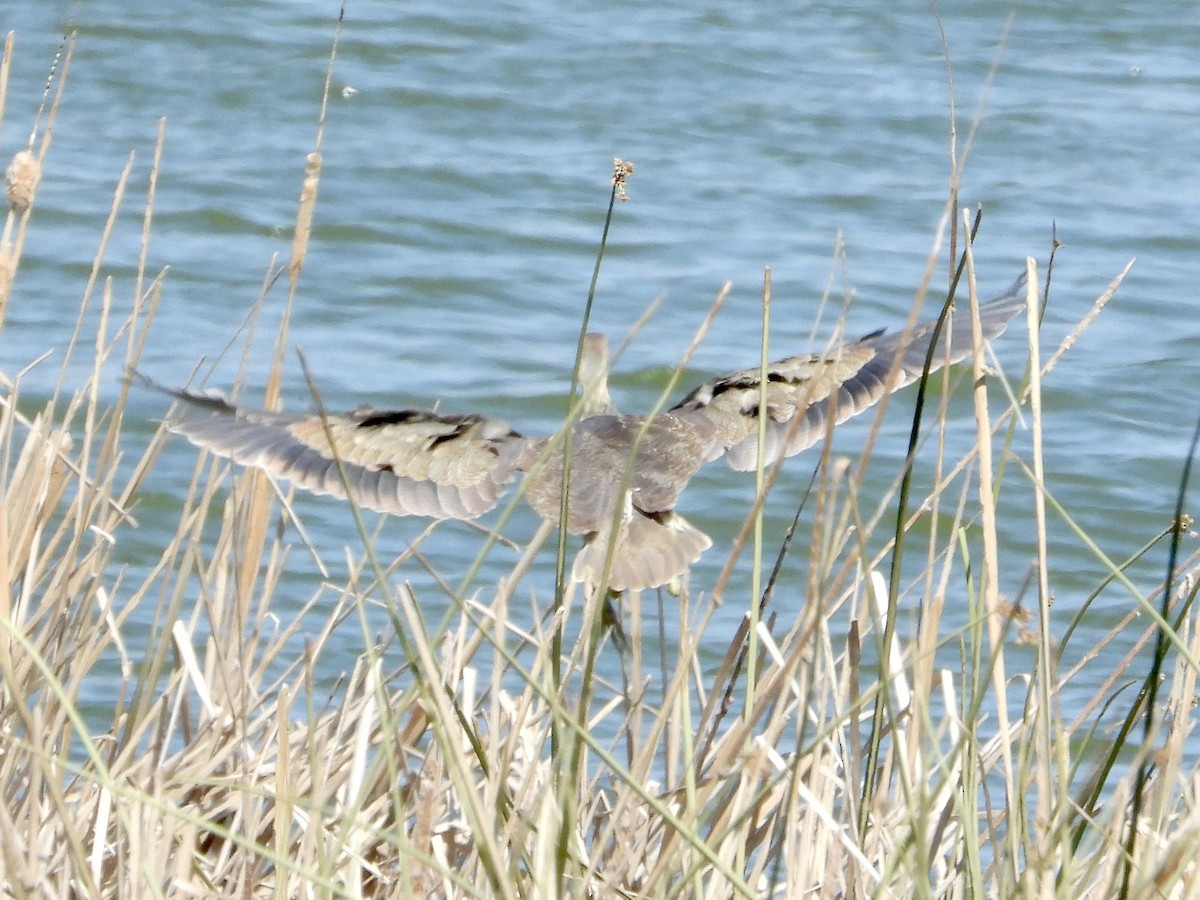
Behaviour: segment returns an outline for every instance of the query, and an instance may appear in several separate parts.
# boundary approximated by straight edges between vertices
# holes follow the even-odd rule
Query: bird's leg
[[[611,635],[614,645],[623,659],[630,649],[628,638],[623,626],[620,604],[622,592],[609,588],[602,602],[601,613],[601,621],[605,631]]]

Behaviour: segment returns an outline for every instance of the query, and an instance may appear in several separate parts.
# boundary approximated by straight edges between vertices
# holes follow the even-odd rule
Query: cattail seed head
[[[40,165],[33,153],[28,148],[20,151],[15,154],[5,173],[5,195],[11,207],[18,211],[25,209],[32,201],[40,176]]]
[[[616,199],[623,201],[628,200],[627,189],[628,177],[635,171],[634,163],[614,157],[613,162],[614,168],[612,182]]]

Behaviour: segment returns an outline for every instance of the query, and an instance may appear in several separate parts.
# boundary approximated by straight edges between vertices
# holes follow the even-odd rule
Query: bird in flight
[[[421,409],[361,408],[341,414],[275,412],[232,404],[219,395],[167,388],[135,372],[143,383],[168,394],[199,415],[170,416],[167,427],[198,446],[242,465],[256,467],[314,493],[332,495],[387,514],[470,520],[491,510],[518,475],[524,475],[524,498],[538,515],[559,526],[565,461],[568,475],[567,532],[585,539],[572,568],[573,579],[594,586],[604,582],[613,590],[640,590],[667,584],[680,575],[711,546],[711,539],[674,510],[681,491],[702,465],[723,457],[734,470],[748,471],[758,466],[759,415],[765,411],[764,464],[801,452],[824,438],[831,417],[836,425],[868,408],[887,394],[920,379],[934,335],[934,323],[928,321],[903,334],[877,331],[831,350],[788,357],[767,366],[765,392],[760,367],[738,371],[702,383],[669,410],[650,417],[617,413],[608,394],[608,343],[602,335],[587,334],[580,367],[583,396],[581,416],[572,427],[568,459],[563,434],[529,438],[501,420],[478,414],[449,414]],[[1024,274],[1006,292],[979,306],[983,339],[995,339],[1025,303]],[[962,311],[943,327],[929,370],[964,360],[972,351],[971,317]]]

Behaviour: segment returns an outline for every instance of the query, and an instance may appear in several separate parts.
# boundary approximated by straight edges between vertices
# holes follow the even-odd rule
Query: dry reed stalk
[[[1004,615],[1000,607],[998,582],[1000,573],[991,441],[991,428],[985,388],[982,338],[978,321],[978,299],[976,291],[974,263],[970,240],[970,213],[964,210],[964,232],[968,235],[964,249],[973,329],[973,343],[975,347],[972,363],[975,409],[978,437],[980,520],[982,528],[984,557],[979,579],[983,608],[986,613],[992,676],[997,717],[997,726],[1001,733],[1010,733],[1012,728],[1007,705],[1006,683],[1008,678],[1003,645]],[[1006,813],[1009,821],[1015,821],[1019,815],[1018,794],[1011,790],[1016,783],[1010,746],[1006,741],[1002,746],[1007,802]],[[1019,875],[1015,867],[1020,855],[1019,836],[1015,830],[1010,830],[1009,851],[1014,876]]]
[[[1041,814],[1034,833],[1038,841],[1033,857],[1039,864],[1037,889],[1044,893],[1052,890],[1055,875],[1052,863],[1062,847],[1067,845],[1068,822],[1065,813],[1069,803],[1066,787],[1069,780],[1068,755],[1054,688],[1058,678],[1056,654],[1052,645],[1050,574],[1048,555],[1048,531],[1044,496],[1034,491],[1034,519],[1037,550],[1038,626],[1037,708],[1040,716],[1035,728],[1037,738],[1033,766],[1036,775],[1037,803]],[[1027,328],[1030,361],[1029,410],[1032,432],[1032,466],[1037,483],[1044,483],[1043,436],[1039,296],[1036,263],[1031,257],[1027,262]]]
[[[15,36],[15,32],[9,31],[5,36],[3,52],[0,56],[0,133],[2,133],[10,73],[13,56]]]
[[[20,259],[42,166],[50,147],[54,124],[63,95],[74,47],[74,33],[67,33],[52,64],[46,83],[43,98],[30,133],[27,148],[16,153],[6,171],[6,194],[10,207],[0,238],[0,327],[4,322],[13,281]],[[11,31],[6,38],[3,58],[0,62],[0,123],[3,123],[8,77],[13,52],[14,36]],[[38,144],[38,132],[43,111],[47,113],[46,122]],[[51,100],[50,95],[57,74],[57,88]],[[44,109],[49,98],[49,110]]]

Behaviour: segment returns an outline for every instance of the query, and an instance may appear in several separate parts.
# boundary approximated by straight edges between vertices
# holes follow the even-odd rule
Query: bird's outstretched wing
[[[766,406],[769,416],[765,431],[765,460],[768,465],[779,458],[794,455],[824,439],[830,414],[838,424],[868,408],[886,395],[920,379],[934,335],[933,321],[914,326],[907,334],[878,331],[829,352],[783,358],[767,367]],[[707,451],[707,461],[724,456],[733,470],[751,470],[757,465],[761,375],[759,367],[719,377],[700,385],[670,411],[685,420],[710,422],[715,436]],[[962,310],[944,326],[932,357],[930,372],[965,359],[972,351],[971,316]],[[1026,279],[1023,273],[1005,293],[979,306],[983,339],[998,337],[1015,314],[1024,308]]]
[[[194,443],[241,464],[259,467],[312,492],[351,498],[364,507],[398,515],[470,519],[492,509],[517,472],[527,472],[526,499],[543,518],[558,524],[563,475],[561,444],[525,438],[502,421],[479,415],[447,415],[421,410],[360,409],[340,415],[288,414],[237,406],[220,397],[164,387],[135,372],[135,378],[193,408],[193,415],[169,419],[168,426]],[[594,334],[585,341],[582,374],[585,416],[574,427],[567,532],[584,535],[585,544],[572,570],[576,580],[599,583],[614,524],[617,529],[608,583],[616,589],[640,589],[664,584],[680,574],[712,544],[709,538],[673,511],[679,495],[701,464],[724,455],[733,469],[752,469],[757,461],[760,370],[748,369],[705,382],[669,411],[650,419],[616,414],[607,391],[608,349],[604,338]],[[830,414],[838,423],[866,409],[887,393],[919,379],[934,335],[932,322],[900,335],[876,332],[832,352],[789,357],[769,366],[767,376],[766,461],[797,453],[822,439]],[[983,338],[995,338],[1024,304],[1024,275],[1006,293],[980,307]],[[930,370],[964,359],[971,351],[971,322],[961,312],[939,339]]]
[[[478,415],[444,415],[422,410],[386,410],[363,408],[337,415],[279,413],[235,405],[217,396],[167,388],[135,372],[136,379],[183,402],[187,406],[210,413],[168,419],[168,427],[201,447],[243,465],[261,468],[312,492],[345,498],[347,493],[336,461],[341,460],[352,499],[366,508],[398,515],[415,515],[443,519],[472,519],[493,508],[516,472],[516,465],[529,442],[504,422]]]

